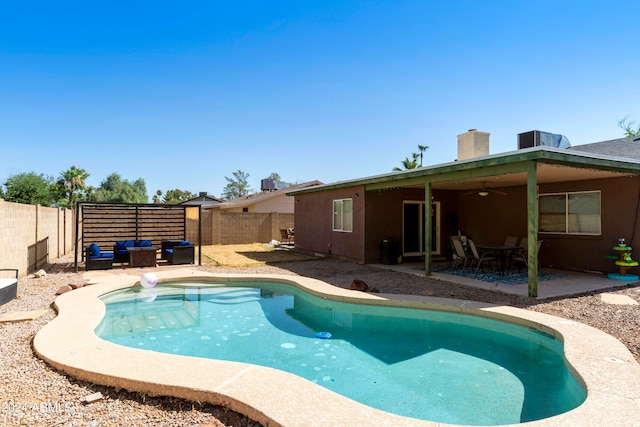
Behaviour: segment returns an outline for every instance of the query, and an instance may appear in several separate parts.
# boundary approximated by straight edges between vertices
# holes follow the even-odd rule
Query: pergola
[[[94,243],[101,247],[109,248],[113,246],[117,240],[152,240],[154,246],[160,247],[162,240],[172,239],[191,240],[197,241],[198,251],[198,264],[201,265],[201,209],[199,205],[193,206],[170,204],[139,204],[96,202],[78,202],[76,212],[76,240],[74,258],[74,270],[78,272],[79,249],[83,249],[90,244]]]

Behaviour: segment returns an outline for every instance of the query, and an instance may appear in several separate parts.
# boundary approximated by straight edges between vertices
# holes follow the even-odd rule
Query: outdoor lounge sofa
[[[90,245],[86,248],[86,256],[85,260],[86,264],[86,270],[98,270],[111,269],[114,259],[114,252],[103,252],[98,245],[94,243]]]
[[[191,242],[184,240],[163,250],[163,254],[166,258],[169,263],[174,265],[181,264],[193,264],[195,257],[195,246]]]
[[[129,262],[129,250],[126,248],[139,247],[149,247],[153,246],[152,240],[124,240],[122,241],[116,241],[113,252],[114,258],[114,262],[125,263]]]
[[[16,275],[14,278],[12,273],[11,276],[13,277],[0,277],[0,306],[16,298],[17,294],[18,273],[18,269],[0,269],[0,272],[12,272]],[[9,274],[4,273],[3,276],[8,276]]]

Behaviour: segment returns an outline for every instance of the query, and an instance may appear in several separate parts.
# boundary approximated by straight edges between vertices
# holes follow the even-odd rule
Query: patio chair
[[[473,259],[469,265],[470,269],[475,261],[476,267],[476,273],[484,262],[489,263],[490,269],[493,272],[492,262],[498,259],[490,251],[486,251],[481,254],[479,253],[475,244],[472,239],[466,239],[472,255]]]
[[[293,238],[293,233],[292,229],[288,229],[284,228],[285,229],[280,229],[281,235],[281,241],[284,242],[290,243],[292,238]]]
[[[457,263],[460,262],[462,263],[462,269],[466,268],[467,262],[469,261],[469,257],[466,252],[461,241],[460,236],[451,236],[450,240],[453,253],[452,254],[452,259],[450,264],[450,268],[455,269]]]
[[[505,246],[510,246],[514,247],[518,246],[519,240],[520,240],[519,237],[515,236],[508,236],[505,238],[504,245]]]
[[[173,265],[184,264],[193,264],[195,260],[195,246],[191,242],[187,241],[182,241],[181,243],[170,248],[165,249],[166,254],[166,258],[169,263]]]
[[[100,247],[97,244],[93,243],[86,248],[86,254],[85,262],[86,270],[96,270],[111,269],[113,265],[114,257],[114,253],[101,251]]]
[[[504,245],[506,247],[518,247],[518,242],[519,244],[520,238],[517,236],[508,236],[505,238]],[[507,250],[509,251],[505,251],[504,255],[506,259],[507,266],[507,270],[509,270],[511,263],[511,258],[513,254],[514,250]]]
[[[510,260],[518,266],[518,272],[520,272],[523,264],[525,268],[528,268],[528,238],[523,238],[520,244],[521,248],[513,253]],[[538,239],[537,244],[537,255],[539,256],[543,241]],[[541,268],[540,264],[538,259],[538,268]]]
[[[17,294],[18,274],[18,269],[0,269],[0,271],[5,272],[11,272],[11,277],[6,277],[0,278],[0,306],[16,298]],[[3,273],[3,276],[7,276],[10,274]]]

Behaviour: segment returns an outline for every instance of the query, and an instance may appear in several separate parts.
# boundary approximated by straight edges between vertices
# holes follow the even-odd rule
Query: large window
[[[351,232],[353,228],[352,200],[353,199],[341,199],[339,200],[333,200],[333,230],[338,231]]]
[[[587,235],[599,235],[601,232],[601,195],[600,191],[584,192],[539,195],[539,232],[544,233],[576,234]]]

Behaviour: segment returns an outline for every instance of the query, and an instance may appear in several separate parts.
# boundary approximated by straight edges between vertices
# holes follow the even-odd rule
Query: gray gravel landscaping
[[[39,278],[31,276],[19,279],[18,298],[0,307],[0,316],[6,313],[45,309],[45,314],[33,320],[0,323],[0,333],[2,337],[0,401],[2,405],[1,424],[11,426],[109,426],[116,425],[139,426],[256,426],[260,425],[245,417],[221,407],[167,397],[153,397],[79,381],[54,370],[35,356],[30,343],[40,328],[56,316],[53,306],[56,291],[63,285],[83,283],[82,275],[73,273],[72,264],[68,259],[61,259],[47,269],[47,275]],[[353,279],[360,279],[383,293],[422,295],[480,301],[517,307],[562,317],[584,323],[611,334],[627,346],[636,359],[640,362],[640,304],[610,304],[597,293],[551,300],[538,300],[499,293],[441,281],[430,278],[380,269],[374,266],[360,265],[334,260],[285,262],[274,265],[239,269],[199,267],[204,270],[219,272],[290,274],[312,277],[340,287],[348,288]],[[640,302],[640,287],[629,284],[606,293],[626,296],[636,302]],[[83,403],[84,397],[100,393],[99,398],[91,403]]]

